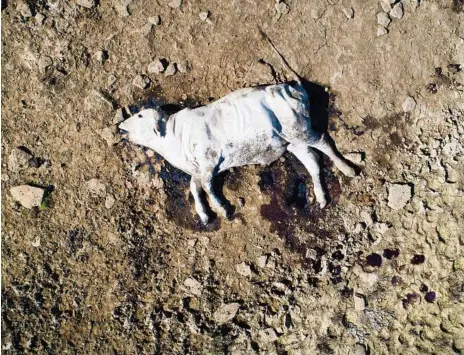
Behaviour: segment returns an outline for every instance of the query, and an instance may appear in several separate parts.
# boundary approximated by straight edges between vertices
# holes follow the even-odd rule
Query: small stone
[[[382,26],[386,28],[387,28],[391,21],[390,17],[384,12],[379,12],[377,15],[377,23]]]
[[[202,286],[198,281],[193,278],[189,277],[191,278],[187,278],[184,282],[184,285],[187,287],[192,294],[197,296],[201,296],[202,292]]]
[[[388,34],[388,30],[385,28],[381,26],[380,25],[377,29],[377,36],[382,36]]]
[[[161,17],[158,15],[154,15],[156,16],[150,17],[148,18],[148,22],[156,26],[160,25],[161,23]]]
[[[110,74],[107,80],[107,86],[111,86],[116,83],[117,79],[116,76],[111,74],[111,76]]]
[[[366,349],[365,345],[358,343],[358,345],[357,343],[349,354],[352,355],[366,355]]]
[[[353,296],[354,306],[355,310],[359,311],[363,311],[364,310],[366,306],[365,297],[364,295],[358,293],[354,293]]]
[[[416,102],[413,97],[409,96],[405,99],[405,100],[402,105],[402,108],[404,112],[409,112],[414,110],[416,106]]]
[[[106,141],[108,146],[111,147],[111,146],[119,141],[115,134],[116,132],[116,128],[114,127],[106,127],[99,132],[99,135]]]
[[[354,10],[351,6],[350,8],[343,8],[342,10],[347,19],[351,19],[354,18]]]
[[[81,6],[87,8],[92,8],[96,6],[96,0],[76,0],[76,3]]]
[[[150,83],[150,79],[147,76],[143,75],[137,75],[134,79],[132,83],[133,83],[133,85],[141,89],[144,89],[148,87]]]
[[[108,195],[106,198],[105,203],[105,205],[104,203],[106,209],[111,209],[113,207],[115,203],[115,199],[112,195]]]
[[[141,33],[146,36],[150,34],[152,30],[154,25],[150,23],[146,23],[141,29]]]
[[[114,6],[119,16],[123,17],[127,17],[130,16],[127,6],[125,3],[118,0],[114,0],[116,1],[113,1]]]
[[[106,194],[106,188],[105,184],[104,184],[97,179],[92,179],[88,181],[87,180],[86,186],[87,184],[87,189],[92,195],[99,196],[105,196]]]
[[[12,172],[18,172],[25,169],[29,166],[29,161],[33,156],[25,151],[20,149],[13,149],[11,153],[8,158],[8,170]]]
[[[389,0],[381,0],[380,3],[381,6],[384,12],[385,11],[387,13],[391,11],[392,7]]]
[[[227,322],[234,318],[237,312],[240,307],[240,303],[229,303],[231,304],[226,304],[219,308],[214,314],[214,318],[217,323],[222,324]]]
[[[31,241],[31,245],[34,247],[39,247],[40,245],[40,238],[38,235],[32,243]]]
[[[154,74],[158,74],[164,72],[166,68],[165,69],[165,65],[162,60],[157,59],[153,61],[148,65],[148,73]]]
[[[256,259],[256,263],[258,267],[263,268],[267,265],[266,264],[268,257],[267,255],[263,255],[261,256]]]
[[[176,68],[176,64],[174,63],[172,63],[168,65],[164,74],[166,75],[164,76],[171,76],[175,74],[177,70]]]
[[[276,3],[275,6],[276,9],[279,14],[287,14],[289,11],[289,6],[284,2],[278,2],[280,3]]]
[[[51,57],[47,56],[41,56],[38,62],[38,64],[40,72],[45,73],[48,68],[53,65],[53,61]]]
[[[251,269],[249,265],[244,262],[242,263],[237,265],[236,268],[237,272],[243,276],[247,277],[251,275]]]
[[[28,185],[21,185],[10,188],[10,192],[14,200],[20,203],[24,207],[30,209],[34,207],[40,207],[45,193],[45,189]]]
[[[390,13],[389,13],[391,17],[395,18],[400,19],[403,17],[404,13],[403,6],[401,2],[400,2],[395,5],[394,4],[392,11],[391,9]]]
[[[38,12],[35,16],[35,19],[38,25],[42,25],[45,19],[45,16],[43,14],[39,13]]]
[[[406,184],[394,184],[389,187],[388,196],[388,206],[394,210],[398,210],[401,209],[408,203],[412,196],[412,187]]]
[[[277,340],[279,338],[278,337],[274,329],[272,328],[268,328],[266,329],[260,330],[258,334],[260,342],[260,343],[265,344],[273,342]]]
[[[190,71],[190,69],[189,65],[187,61],[185,61],[184,64],[178,63],[176,63],[177,69],[180,73],[185,73]]]
[[[28,4],[23,2],[20,2],[17,7],[18,11],[20,12],[22,16],[26,18],[31,17],[32,17],[32,13],[30,8]],[[3,7],[3,4],[2,5]]]
[[[460,337],[462,338],[458,338],[454,340],[453,344],[456,349],[461,351],[464,350],[464,337]]]
[[[171,0],[168,2],[168,6],[172,8],[180,8],[182,4],[182,0]]]
[[[123,121],[124,121],[124,112],[122,108],[117,110],[114,117],[113,118],[112,123],[115,125]]]
[[[364,159],[364,153],[360,152],[354,152],[346,154],[345,153],[345,157],[352,162],[356,164],[360,164],[362,163]]]
[[[102,65],[109,57],[108,52],[105,50],[101,50],[96,52],[95,56],[98,62],[100,62]]]
[[[208,19],[209,13],[208,11],[204,11],[206,12],[201,12],[199,15],[200,20],[202,21],[206,21],[207,17]]]

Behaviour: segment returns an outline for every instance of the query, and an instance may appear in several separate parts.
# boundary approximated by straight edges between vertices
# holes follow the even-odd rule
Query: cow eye
[[[137,116],[140,118],[144,117],[140,114]]]

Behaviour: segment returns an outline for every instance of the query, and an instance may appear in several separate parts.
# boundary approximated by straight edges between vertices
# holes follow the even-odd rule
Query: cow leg
[[[206,174],[208,175],[203,175],[201,180],[203,189],[204,189],[208,196],[211,204],[214,209],[221,215],[226,218],[228,218],[228,214],[226,209],[224,205],[217,196],[214,191],[212,182],[213,180],[213,175],[211,174]]]
[[[200,218],[202,223],[205,225],[208,223],[209,219],[208,215],[207,215],[205,207],[202,200],[201,199],[200,195],[201,191],[201,180],[197,178],[192,176],[191,178],[190,185],[190,190],[194,198],[196,211]]]
[[[341,172],[350,177],[354,177],[356,174],[355,169],[348,164],[348,162],[337,149],[333,140],[328,134],[324,133],[321,137],[317,142],[311,144],[311,146],[319,150],[326,155],[333,161],[335,165]]]
[[[321,175],[320,168],[318,160],[318,156],[316,152],[310,147],[306,144],[303,143],[299,144],[295,144],[291,143],[287,148],[287,150],[294,154],[297,158],[305,167],[310,174],[313,181],[315,197],[321,208],[324,208],[327,204],[326,192],[324,190],[321,180]]]

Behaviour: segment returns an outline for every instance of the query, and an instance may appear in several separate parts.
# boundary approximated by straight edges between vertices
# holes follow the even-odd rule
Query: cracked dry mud
[[[402,18],[393,17],[381,36],[377,36],[377,14],[390,6],[377,1],[344,0],[304,1],[179,1],[9,0],[2,3],[2,353],[251,354],[464,354],[463,158],[464,6],[461,0],[404,0]],[[223,195],[237,208],[234,221],[219,219],[206,229],[200,229],[188,188],[188,178],[149,151],[120,140],[116,125],[123,117],[122,107],[135,109],[154,101],[181,105],[205,104],[236,89],[285,79],[285,73],[255,26],[262,27],[294,68],[305,78],[329,88],[329,130],[341,151],[359,164],[363,173],[352,179],[345,178],[325,160],[324,175],[333,201],[322,212],[315,204],[307,171],[290,155],[267,168],[248,166],[223,175]],[[22,185],[41,187],[50,192],[41,206],[27,209],[14,200],[9,189]],[[324,98],[312,95],[314,103]]]

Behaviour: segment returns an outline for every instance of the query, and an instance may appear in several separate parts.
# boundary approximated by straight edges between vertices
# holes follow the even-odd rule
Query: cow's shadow
[[[301,79],[301,83],[308,95],[310,106],[310,113],[312,129],[318,133],[324,133],[328,132],[329,122],[329,113],[330,95],[324,86],[317,83],[309,81],[305,79]],[[193,108],[201,106],[198,101],[192,99],[177,104],[169,103],[155,97],[151,96],[129,107],[133,114],[144,108],[162,109],[166,114],[170,115],[174,114],[187,107]],[[235,212],[235,207],[228,201],[223,192],[223,187],[229,173],[227,171],[214,177],[213,187],[217,196],[224,204],[230,216],[233,217]],[[324,161],[320,152],[316,152],[320,155],[321,173],[321,180],[324,191],[328,191],[327,185],[323,177],[324,167]],[[184,174],[172,166],[169,170],[177,174]],[[216,216],[209,207],[209,215],[214,218]],[[276,166],[274,162],[266,169],[271,170]],[[360,168],[355,165],[350,164],[358,173]],[[211,102],[215,99],[210,97],[207,101]],[[206,200],[206,196],[202,193],[202,199]],[[183,187],[188,188],[188,186],[179,186],[179,189]],[[330,200],[330,195],[326,197]],[[170,177],[166,176],[167,180]]]

